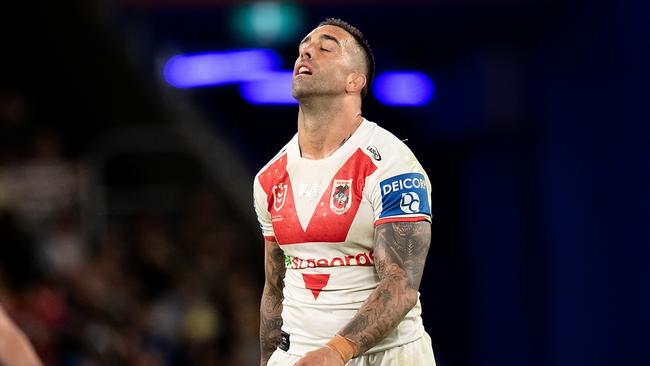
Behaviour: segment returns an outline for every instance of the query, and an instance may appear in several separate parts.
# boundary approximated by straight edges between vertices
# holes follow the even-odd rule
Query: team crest
[[[330,207],[333,212],[339,215],[345,213],[351,206],[352,199],[351,195],[351,191],[352,179],[346,180],[334,180],[332,188],[332,194],[330,200]]]
[[[284,183],[280,183],[278,184],[273,186],[272,191],[274,200],[273,205],[274,208],[276,212],[280,210],[283,206],[286,200],[287,190],[288,186]]]

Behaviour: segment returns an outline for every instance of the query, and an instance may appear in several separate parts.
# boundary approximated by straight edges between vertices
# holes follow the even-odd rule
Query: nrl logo
[[[352,200],[351,199],[351,189],[352,179],[347,180],[334,180],[332,188],[332,194],[330,198],[330,207],[333,212],[339,215],[343,214],[350,208]]]
[[[272,191],[273,197],[274,199],[273,206],[276,212],[280,210],[283,206],[285,202],[288,185],[284,183],[280,183],[278,184],[273,186]]]

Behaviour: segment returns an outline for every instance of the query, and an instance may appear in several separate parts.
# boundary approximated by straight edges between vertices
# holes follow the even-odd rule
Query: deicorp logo
[[[422,173],[406,173],[386,179],[380,183],[382,198],[382,204],[383,208],[380,217],[397,216],[407,214],[415,214],[417,213],[430,215],[430,211],[426,181]]]

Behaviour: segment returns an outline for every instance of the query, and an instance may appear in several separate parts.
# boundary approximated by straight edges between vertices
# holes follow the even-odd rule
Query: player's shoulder
[[[292,143],[293,139],[293,137],[289,142],[282,147],[274,156],[274,157],[269,160],[257,173],[255,176],[255,180],[266,171],[275,164],[277,164],[279,160],[286,156],[288,147],[291,143]]]
[[[413,156],[413,152],[411,150],[405,143],[405,142],[386,129],[373,122],[369,122],[369,127],[370,131],[368,140],[364,151],[371,156],[380,166],[382,162],[384,162],[402,158],[406,155],[409,156]]]

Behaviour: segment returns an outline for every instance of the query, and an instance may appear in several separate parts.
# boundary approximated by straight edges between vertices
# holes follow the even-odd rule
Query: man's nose
[[[311,59],[312,57],[312,52],[310,46],[304,46],[300,52],[300,55],[301,59]]]

